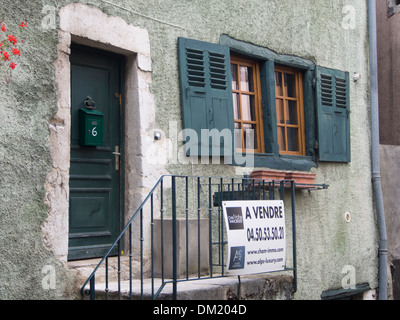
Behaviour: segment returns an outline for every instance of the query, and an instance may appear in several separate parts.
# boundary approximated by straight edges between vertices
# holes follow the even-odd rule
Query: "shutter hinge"
[[[209,108],[210,119],[209,122],[210,124],[214,122],[214,112],[212,108]]]
[[[317,150],[319,149],[319,143],[316,139],[316,141],[314,141],[313,148]]]

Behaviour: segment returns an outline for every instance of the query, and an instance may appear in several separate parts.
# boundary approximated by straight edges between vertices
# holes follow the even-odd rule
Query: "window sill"
[[[315,185],[315,180],[316,174],[312,173],[302,172],[289,172],[269,170],[259,170],[251,173],[249,177],[253,179],[268,180],[272,180],[278,183],[283,180],[294,180],[297,188],[307,188],[311,185]]]
[[[312,167],[317,167],[317,165],[310,156],[293,156],[287,155],[265,154],[254,154],[254,162],[252,167],[259,168],[266,168],[278,170],[304,171],[310,171]],[[239,164],[234,165],[241,166],[250,166],[247,160],[243,165]],[[241,156],[244,158],[246,155],[239,155],[239,157]],[[249,157],[248,153],[247,157]]]

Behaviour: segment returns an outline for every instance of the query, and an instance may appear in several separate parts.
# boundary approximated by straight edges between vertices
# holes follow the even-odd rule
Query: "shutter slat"
[[[205,76],[204,55],[203,51],[187,48],[186,51],[186,63],[188,76],[188,80],[189,86],[198,87],[205,87]]]
[[[227,88],[227,80],[226,63],[225,65],[226,58],[224,54],[215,53],[213,52],[209,52],[210,73],[211,87],[214,89],[222,90],[226,90]]]
[[[336,81],[336,95],[337,107],[342,108],[346,108],[347,100],[347,90],[346,81],[343,79],[337,78]]]
[[[333,94],[332,77],[328,75],[322,74],[321,75],[321,88],[322,104],[325,106],[329,106],[329,107],[333,106]]]

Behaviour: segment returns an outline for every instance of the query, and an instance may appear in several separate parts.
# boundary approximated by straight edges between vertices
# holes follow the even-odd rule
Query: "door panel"
[[[120,173],[123,163],[119,163],[119,170],[117,170],[116,161],[120,162],[123,157],[117,157],[113,152],[117,146],[122,154],[123,148],[121,141],[121,110],[120,101],[115,94],[121,92],[121,73],[123,60],[118,56],[104,52],[79,46],[73,46],[71,53],[71,148],[70,181],[69,234],[69,260],[100,257],[107,252],[119,233],[122,216],[122,209],[121,198],[122,190]],[[96,103],[96,110],[103,113],[103,146],[80,146],[79,141],[79,109],[84,108],[83,103],[88,96]]]

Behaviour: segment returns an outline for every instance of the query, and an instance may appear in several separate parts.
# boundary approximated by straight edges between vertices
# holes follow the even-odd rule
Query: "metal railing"
[[[226,277],[226,237],[222,206],[222,201],[251,200],[284,200],[286,211],[291,211],[291,215],[287,215],[287,223],[291,223],[291,251],[291,258],[287,259],[291,266],[284,269],[293,273],[294,291],[297,290],[296,225],[295,202],[296,187],[305,190],[326,189],[327,185],[300,185],[291,180],[278,181],[242,178],[203,177],[167,175],[161,177],[128,222],[107,253],[102,259],[81,288],[81,295],[95,299],[100,290],[96,285],[96,274],[103,273],[101,290],[107,300],[109,297],[112,273],[116,273],[116,278],[113,282],[118,299],[121,299],[122,285],[127,286],[125,291],[129,299],[157,299],[168,284],[172,284],[172,300],[177,298],[177,284],[180,282],[214,278]],[[116,266],[110,268],[110,259],[116,260]],[[113,257],[110,253],[115,252],[116,247],[118,255]]]

